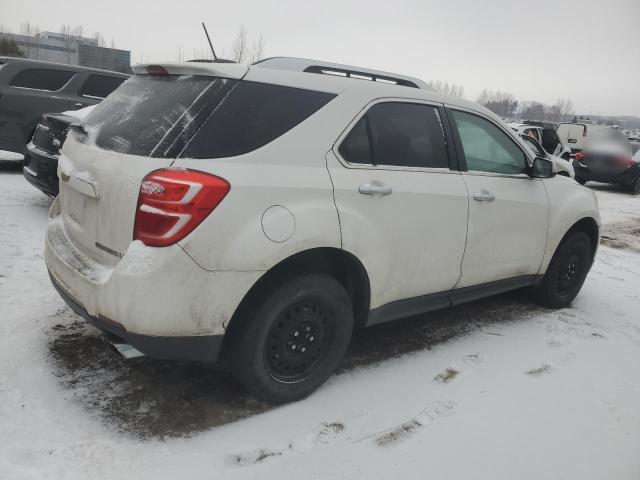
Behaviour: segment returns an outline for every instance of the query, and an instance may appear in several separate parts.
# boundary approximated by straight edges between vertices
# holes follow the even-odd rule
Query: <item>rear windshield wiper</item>
[[[71,123],[69,127],[75,131],[87,136],[88,132],[84,126],[80,123]]]

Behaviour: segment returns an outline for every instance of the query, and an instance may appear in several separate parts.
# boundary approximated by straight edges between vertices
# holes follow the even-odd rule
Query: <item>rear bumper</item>
[[[574,160],[573,165],[576,178],[588,181],[594,181],[606,183],[612,183],[622,185],[626,187],[631,187],[634,183],[640,174],[640,164],[638,163],[628,168],[621,173],[614,171],[610,172],[594,172],[581,162]]]
[[[23,175],[27,181],[47,195],[55,196],[58,194],[59,186],[57,174],[58,156],[43,151],[30,143],[27,145],[24,160]]]
[[[94,326],[103,331],[114,335],[128,343],[144,354],[155,359],[163,359],[193,361],[208,363],[212,363],[216,361],[220,352],[224,335],[184,336],[157,336],[132,333],[120,327],[118,323],[103,317],[90,315],[84,307],[68,294],[50,273],[51,282],[62,298],[73,311]]]
[[[217,357],[220,341],[239,303],[263,272],[211,271],[202,269],[177,245],[160,248],[147,247],[140,242],[132,242],[122,258],[107,265],[80,250],[68,236],[61,218],[50,219],[45,236],[45,261],[55,287],[71,308],[92,324],[121,338],[152,358],[212,361]],[[52,206],[52,214],[56,215],[57,199]]]

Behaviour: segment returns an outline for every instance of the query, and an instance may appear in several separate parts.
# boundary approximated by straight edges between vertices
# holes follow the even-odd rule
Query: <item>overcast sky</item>
[[[19,33],[21,23],[28,21],[44,30],[58,31],[62,24],[83,25],[85,35],[99,31],[109,44],[112,38],[117,47],[132,50],[132,62],[177,60],[180,45],[187,60],[208,47],[199,22],[206,21],[218,54],[223,51],[229,54],[232,41],[240,26],[244,25],[250,38],[264,35],[267,56],[300,56],[374,68],[415,76],[427,80],[440,80],[463,84],[467,98],[474,99],[483,88],[509,90],[520,100],[537,100],[551,104],[559,97],[569,97],[574,103],[577,113],[640,115],[640,0],[372,0],[364,1],[328,0],[309,2],[290,0],[268,0],[219,2],[211,0],[106,0],[102,1],[68,0],[55,2],[31,0],[0,0],[0,23],[7,29]]]

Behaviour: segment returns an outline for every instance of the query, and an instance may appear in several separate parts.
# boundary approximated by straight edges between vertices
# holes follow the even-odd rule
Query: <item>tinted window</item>
[[[99,104],[86,118],[83,123],[89,135],[83,136],[74,133],[79,139],[89,142],[94,142],[98,147],[123,153],[150,156],[158,144],[172,131],[177,137],[189,130],[185,127],[194,116],[183,115],[190,107],[197,108],[196,99],[207,89],[213,96],[228,86],[229,80],[203,76],[163,76],[135,75],[124,82],[119,89]]]
[[[357,123],[347,136],[339,147],[339,151],[343,158],[350,163],[361,164],[373,164],[365,117],[362,117]]]
[[[437,109],[431,106],[400,102],[391,102],[375,104],[356,125],[345,139],[339,150],[342,156],[351,163],[369,163],[383,165],[430,168],[449,168],[445,136]],[[371,141],[370,146],[364,139]]]
[[[326,93],[257,82],[241,81],[236,84],[219,102],[213,111],[179,155],[188,158],[213,158],[233,156],[252,151],[272,141],[297,125],[330,101],[335,95]]]
[[[112,92],[121,85],[124,80],[124,78],[93,74],[91,74],[84,83],[81,89],[80,95],[85,96],[101,98],[105,98]]]
[[[76,73],[71,71],[47,69],[25,69],[16,74],[10,82],[11,87],[12,86],[51,91],[56,91],[61,89]]]
[[[478,116],[454,110],[452,113],[461,139],[468,170],[508,174],[516,174],[523,173],[526,168],[526,161],[524,153],[503,131],[490,122]]]

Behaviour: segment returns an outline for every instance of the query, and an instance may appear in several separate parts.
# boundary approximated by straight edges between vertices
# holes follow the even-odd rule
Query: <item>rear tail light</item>
[[[575,160],[581,162],[584,158],[584,154],[581,152],[577,152],[574,156]]]
[[[182,239],[197,227],[219,204],[230,190],[230,184],[221,177],[193,170],[161,169],[150,173],[143,179],[140,189],[134,227],[134,240],[140,240],[148,246],[160,247],[174,244]]]
[[[620,157],[618,157],[613,160],[614,165],[627,168],[632,166],[635,162],[630,158]]]

